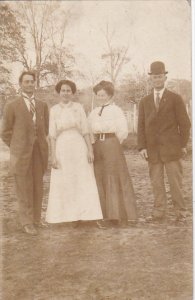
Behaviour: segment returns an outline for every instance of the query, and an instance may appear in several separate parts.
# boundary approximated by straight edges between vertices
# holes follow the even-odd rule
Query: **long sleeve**
[[[56,138],[57,130],[56,124],[54,116],[54,111],[51,107],[49,119],[49,136],[55,139]]]
[[[47,104],[45,103],[44,111],[45,121],[45,131],[46,137],[48,135],[49,131],[49,113]]]
[[[87,119],[88,123],[89,132],[91,143],[94,144],[95,142],[95,140],[91,125],[93,113],[93,111],[91,112],[90,113]]]
[[[3,118],[3,122],[1,136],[2,139],[7,146],[10,146],[12,136],[14,121],[14,113],[13,106],[10,104],[8,104],[5,106]]]
[[[116,119],[115,121],[116,123],[116,132],[115,132],[117,137],[118,137],[120,143],[121,143],[127,138],[128,134],[128,127],[126,118],[121,108],[117,107],[116,116],[115,115]]]
[[[137,136],[138,144],[138,149],[139,151],[143,149],[146,149],[146,145],[145,128],[145,124],[144,111],[143,100],[141,100],[139,104],[138,122]]]
[[[178,123],[179,131],[181,138],[181,145],[182,147],[186,147],[189,138],[190,132],[190,126],[191,128],[190,120],[187,113],[185,105],[181,97],[179,96],[178,95],[177,101],[175,106],[176,118]]]
[[[93,143],[93,138],[92,134],[101,133],[115,133],[121,144],[126,137],[127,139],[128,133],[128,128],[126,119],[124,114],[121,108],[114,104],[113,104],[104,108],[103,112],[101,116],[99,116],[99,107],[94,109],[90,114],[88,118],[88,121],[90,125],[91,137]]]
[[[86,114],[81,104],[80,106],[80,129],[83,136],[87,134],[89,134],[88,122],[87,119]]]

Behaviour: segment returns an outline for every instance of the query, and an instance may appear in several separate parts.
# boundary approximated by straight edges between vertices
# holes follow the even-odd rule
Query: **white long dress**
[[[87,155],[87,146],[83,137],[88,132],[87,119],[83,108],[80,103],[70,102],[66,105],[61,103],[53,106],[50,111],[50,118],[49,135],[56,139],[56,155],[59,165],[59,169],[52,169],[51,172],[50,187],[47,211],[46,214],[46,222],[53,223],[67,222],[81,220],[93,220],[102,219],[102,214],[97,187],[94,174],[93,165],[88,162]],[[57,130],[64,129],[64,130],[57,138]]]

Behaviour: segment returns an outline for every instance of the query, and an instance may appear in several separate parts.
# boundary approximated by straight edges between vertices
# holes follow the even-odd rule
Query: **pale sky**
[[[100,74],[103,64],[101,54],[106,53],[105,40],[101,30],[105,28],[106,21],[108,21],[110,28],[115,28],[116,34],[114,38],[115,45],[119,47],[129,44],[129,54],[130,62],[126,64],[120,77],[121,78],[126,74],[131,74],[134,72],[133,65],[142,73],[144,69],[148,72],[151,61],[161,60],[165,63],[167,71],[169,71],[168,78],[178,78],[191,79],[191,12],[190,7],[186,0],[130,0],[128,1],[63,1],[62,6],[70,6],[70,2],[78,12],[76,20],[69,25],[66,32],[66,41],[73,45],[74,54],[76,55],[77,66],[82,72],[87,73],[92,72],[95,76]],[[89,82],[80,82],[81,86],[89,85]]]
[[[75,44],[75,48],[86,56],[88,61],[94,69],[99,69],[101,64],[101,54],[104,53],[105,44],[105,40],[100,29],[105,27],[106,20],[108,20],[111,27],[116,28],[116,37],[115,39],[116,45],[121,46],[126,45],[129,41],[130,47],[129,52],[130,62],[124,67],[124,72],[129,72],[133,71],[132,66],[133,64],[137,66],[138,70],[143,71],[143,69],[148,70],[151,62],[157,60],[161,60],[165,62],[170,78],[182,78],[191,79],[191,15],[190,8],[186,0],[171,0],[143,1],[83,1],[81,6],[83,13],[82,17],[78,21],[78,23],[71,27],[70,31]]]

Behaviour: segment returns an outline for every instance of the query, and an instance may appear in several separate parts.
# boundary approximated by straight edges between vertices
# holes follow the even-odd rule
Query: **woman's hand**
[[[63,128],[59,128],[61,129],[57,129],[56,136],[58,139],[59,135],[65,130]]]
[[[85,141],[87,145],[88,152],[87,155],[88,161],[89,163],[93,163],[94,159],[94,157],[92,145],[90,139],[89,134],[86,134],[83,136]]]
[[[93,163],[94,159],[94,157],[93,150],[88,150],[88,155],[87,153],[88,161],[89,163]]]
[[[51,165],[53,169],[59,169],[59,164],[56,157],[54,157],[56,156],[52,157],[51,161]]]

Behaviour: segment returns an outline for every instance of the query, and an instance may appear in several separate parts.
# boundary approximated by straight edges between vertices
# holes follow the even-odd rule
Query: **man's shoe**
[[[38,222],[35,222],[34,225],[35,227],[40,228],[45,228],[49,227],[49,224],[46,223],[42,221]]]
[[[26,224],[28,225],[24,225],[23,228],[23,232],[29,234],[29,235],[33,235],[34,236],[38,234],[37,230],[35,228],[32,224]]]
[[[136,220],[128,220],[127,223],[127,225],[131,227],[135,227],[137,225],[138,221]]]
[[[146,218],[146,222],[161,222],[165,221],[165,216],[164,215],[162,216],[157,216],[151,215],[153,216],[150,216]]]

